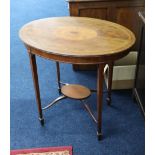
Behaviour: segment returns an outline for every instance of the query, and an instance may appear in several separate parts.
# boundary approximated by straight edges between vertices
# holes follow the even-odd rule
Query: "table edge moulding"
[[[68,98],[77,99],[81,101],[86,109],[89,113],[92,118],[97,125],[97,134],[99,141],[102,137],[102,115],[103,93],[103,82],[104,76],[103,71],[106,64],[110,64],[109,85],[107,92],[108,93],[107,102],[110,106],[111,102],[111,92],[112,70],[113,62],[118,59],[128,54],[129,50],[134,44],[136,39],[133,33],[128,29],[121,25],[104,20],[97,19],[85,17],[55,17],[51,18],[46,18],[33,21],[23,26],[20,30],[19,34],[20,38],[24,43],[27,49],[29,56],[30,61],[35,92],[37,105],[39,114],[39,119],[42,125],[44,125],[44,119],[42,110],[45,110],[54,105],[59,101],[68,97]],[[63,63],[80,64],[94,64],[98,65],[97,70],[97,116],[95,116],[85,100],[91,95],[92,90],[80,85],[74,84],[70,84],[61,82],[60,69],[59,62]],[[53,60],[56,62],[57,76],[58,89],[60,96],[56,99],[46,106],[42,108],[41,104],[39,84],[36,60],[36,56],[40,56],[47,59]]]

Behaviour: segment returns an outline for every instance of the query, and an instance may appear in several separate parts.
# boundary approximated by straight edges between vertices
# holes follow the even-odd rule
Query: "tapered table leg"
[[[100,64],[98,65],[97,78],[97,132],[98,140],[101,140],[102,138],[102,106],[103,102],[102,104],[103,100],[103,86],[104,76],[103,72],[105,64]]]
[[[60,95],[61,93],[61,89],[60,76],[60,69],[59,62],[56,62],[56,67],[57,73],[57,77],[58,89]]]
[[[111,105],[111,92],[112,84],[113,70],[113,62],[109,62],[111,63],[108,63],[109,67],[109,71],[108,75],[109,73],[108,78],[108,88],[106,89],[108,89],[107,93],[108,97],[106,99],[108,105]]]
[[[44,126],[44,118],[43,117],[41,104],[40,93],[39,87],[38,76],[37,70],[36,59],[35,55],[31,53],[29,53],[29,57],[30,61],[32,74],[34,86],[36,98],[37,104],[39,115],[39,120],[42,126],[43,124]]]

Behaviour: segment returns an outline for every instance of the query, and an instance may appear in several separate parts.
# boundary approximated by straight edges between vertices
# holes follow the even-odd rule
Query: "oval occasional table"
[[[36,96],[36,98],[39,114],[39,119],[42,125],[44,124],[44,120],[42,111],[50,107],[60,100],[67,97],[75,99],[78,99],[82,101],[91,95],[91,91],[87,88],[83,86],[74,84],[66,84],[60,81],[60,75],[59,62],[63,63],[78,64],[97,64],[98,67],[97,72],[97,117],[95,117],[89,106],[84,102],[84,106],[97,124],[97,134],[99,141],[102,137],[102,115],[103,93],[103,86],[104,76],[103,71],[106,64],[109,64],[110,68],[109,75],[108,98],[106,99],[110,100],[111,96],[111,87],[113,62],[118,59],[128,54],[130,48],[134,45],[135,41],[135,37],[133,33],[129,30],[123,26],[108,21],[91,18],[81,17],[55,17],[51,18],[48,18],[36,20],[31,22],[27,24],[22,27],[19,33],[20,38],[24,43],[26,47],[29,54],[30,61]],[[44,58],[52,60],[56,62],[58,86],[61,96],[56,99],[46,107],[42,108],[41,103],[36,62],[36,55]]]

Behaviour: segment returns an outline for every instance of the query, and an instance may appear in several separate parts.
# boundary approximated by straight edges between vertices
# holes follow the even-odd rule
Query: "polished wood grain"
[[[63,86],[61,90],[62,94],[63,94],[68,97],[71,98],[80,100],[78,99],[84,99],[90,96],[91,94],[90,90],[88,88],[81,85],[74,84],[71,84]]]
[[[34,54],[29,53],[30,64],[31,66],[32,74],[34,85],[35,92],[37,104],[39,116],[39,120],[42,126],[43,124],[44,126],[44,119],[43,117],[41,103],[40,92],[38,80],[38,74],[37,69],[36,58]]]
[[[134,50],[138,51],[140,40],[140,36],[139,38],[141,25],[138,19],[139,18],[137,14],[138,11],[140,11],[144,10],[145,2],[144,0],[121,0],[68,0],[69,6],[70,16],[90,17],[95,18],[106,20],[110,21],[115,22],[124,26],[128,28],[132,31],[133,31],[136,36],[137,39],[135,44],[132,48],[132,50]]]
[[[107,100],[108,105],[111,105],[111,94],[112,82],[113,72],[113,68],[114,62],[109,62],[108,64],[109,68],[108,77],[108,86],[107,91],[108,89],[107,94],[108,96],[106,100]]]
[[[124,51],[132,46],[135,42],[135,36],[131,31],[124,27],[120,25],[110,22],[91,18],[67,17],[59,17],[55,18],[50,18],[38,20],[32,22],[27,24],[20,31],[20,37],[26,45],[28,45],[36,49],[38,49],[50,54],[60,55],[63,56],[82,57],[86,58],[89,57],[115,54]]]
[[[105,20],[111,21],[122,25],[126,27],[131,30],[135,34],[136,38],[136,41],[134,45],[130,50],[134,51],[138,51],[139,50],[140,40],[140,33],[141,25],[139,21],[139,18],[136,12],[144,10],[145,0],[98,0],[67,0],[69,4],[69,8],[70,16],[89,17]],[[97,69],[96,65],[73,65],[73,69],[76,70],[95,70]]]
[[[104,76],[103,72],[105,64],[100,64],[98,65],[97,76],[97,119],[98,123],[97,126],[97,130],[98,140],[101,140],[103,135],[102,134],[102,113],[103,97],[103,82]]]
[[[97,133],[99,141],[102,137],[102,110],[103,98],[102,100],[103,92],[103,70],[106,63],[111,63],[116,60],[128,54],[129,50],[134,44],[136,39],[134,35],[131,31],[124,27],[115,23],[107,21],[97,19],[80,17],[57,17],[53,18],[49,18],[37,20],[29,23],[22,27],[19,33],[20,38],[24,43],[28,51],[31,64],[31,67],[35,89],[40,121],[43,125],[43,118],[41,104],[40,96],[39,85],[35,55],[40,56],[44,58],[56,61],[57,73],[58,86],[61,87],[60,82],[60,75],[59,62],[69,63],[74,64],[96,64],[98,69],[97,80]],[[74,85],[66,85],[61,88],[62,93],[72,98],[82,99],[87,97],[90,95],[90,91],[86,87]]]
[[[59,62],[56,62],[56,66],[57,76],[57,80],[58,86],[59,94],[61,94],[61,88],[60,77],[61,79],[60,74],[60,67]]]

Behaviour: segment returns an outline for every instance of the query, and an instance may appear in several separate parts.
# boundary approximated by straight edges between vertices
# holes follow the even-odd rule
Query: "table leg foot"
[[[45,120],[44,122],[44,118],[39,118],[39,119],[41,126],[44,126]]]
[[[97,131],[97,135],[98,141],[99,141],[103,139],[103,137],[102,133],[98,133]]]

